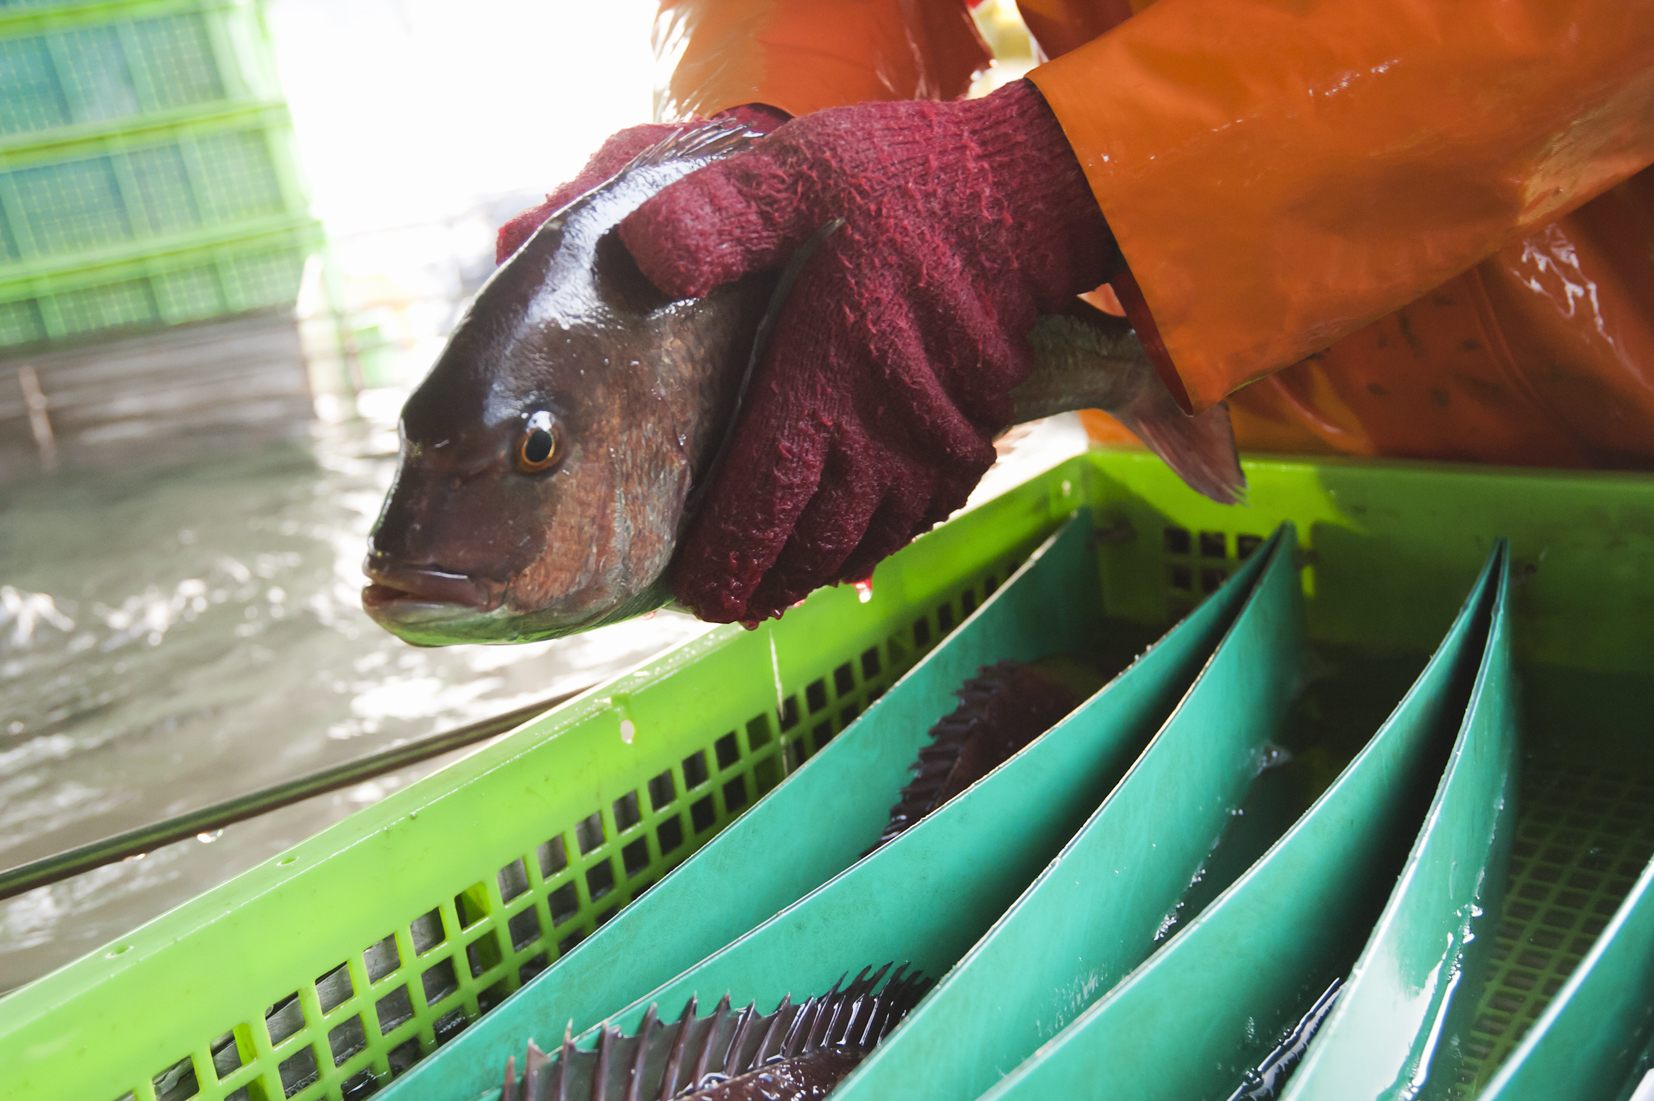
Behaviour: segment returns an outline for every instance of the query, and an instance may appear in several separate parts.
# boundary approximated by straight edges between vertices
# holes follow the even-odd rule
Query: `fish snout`
[[[370,582],[362,592],[363,607],[372,615],[396,604],[421,604],[456,605],[482,612],[492,611],[501,605],[506,585],[500,581],[447,571],[428,565],[415,566],[399,562],[383,551],[369,551],[362,569]]]

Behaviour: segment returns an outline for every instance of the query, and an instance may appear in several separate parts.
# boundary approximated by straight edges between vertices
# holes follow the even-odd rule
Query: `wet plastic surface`
[[[1460,722],[1488,633],[1492,600],[1500,575],[1489,566],[1438,651],[1391,717],[1317,802],[1264,857],[1149,960],[986,1095],[994,1100],[1041,1097],[1225,1097],[1273,1047],[1278,1036],[1290,1029],[1332,979],[1346,975],[1412,842]]]
[[[1489,566],[1498,581],[1484,657],[1466,711],[1461,733],[1413,850],[1334,1010],[1313,1042],[1283,1099],[1418,1096],[1421,1089],[1442,1097],[1450,1086],[1472,1018],[1500,904],[1515,817],[1517,703],[1510,654],[1508,547],[1500,543]]]

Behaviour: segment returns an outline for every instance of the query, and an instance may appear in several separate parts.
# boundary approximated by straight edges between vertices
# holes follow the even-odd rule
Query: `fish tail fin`
[[[1247,483],[1240,464],[1228,407],[1222,401],[1193,417],[1186,415],[1158,378],[1143,388],[1124,409],[1112,411],[1114,416],[1197,492],[1221,504],[1244,504]]]

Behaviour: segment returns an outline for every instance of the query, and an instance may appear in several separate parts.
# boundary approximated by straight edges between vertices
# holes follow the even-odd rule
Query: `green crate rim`
[[[27,131],[0,140],[0,168],[16,169],[124,151],[153,143],[159,136],[214,131],[249,124],[265,130],[291,129],[291,113],[285,101],[267,98],[247,101],[219,101],[105,121],[81,123],[40,131]]]
[[[207,260],[228,251],[238,254],[283,250],[297,246],[319,248],[325,239],[322,223],[306,215],[279,215],[186,236],[159,238],[117,249],[102,250],[93,261],[86,261],[87,254],[73,254],[62,264],[24,274],[8,274],[0,267],[0,303],[36,298],[162,273]]]

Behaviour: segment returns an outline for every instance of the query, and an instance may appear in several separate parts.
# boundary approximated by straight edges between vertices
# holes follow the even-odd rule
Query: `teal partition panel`
[[[852,864],[877,839],[931,725],[955,706],[951,692],[981,665],[1007,658],[1029,661],[1057,652],[1083,649],[1104,629],[1088,512],[1081,512],[1041,546],[974,614],[841,734],[692,857],[443,1050],[443,1058],[427,1060],[391,1087],[392,1099],[471,1097],[499,1084],[498,1068],[531,1037],[544,1047],[561,1040],[566,1024],[581,1032],[735,939]]]
[[[1491,559],[1448,634],[1399,705],[1356,758],[1268,853],[1157,953],[985,1096],[993,1101],[1070,1097],[1194,1100],[1229,1097],[1332,982],[1348,972],[1382,908],[1420,825],[1462,722],[1487,642],[1498,578]]]
[[[1252,639],[1256,623],[1273,618],[1260,604],[1282,602],[1280,575],[1291,577],[1290,537],[1278,536],[1223,588],[1128,669],[1063,721],[961,795],[826,885],[617,1015],[609,1022],[634,1031],[651,1004],[674,1016],[693,994],[707,1000],[727,992],[736,1003],[773,1007],[787,993],[799,997],[825,990],[847,970],[890,960],[906,960],[931,975],[943,974],[970,948],[1086,822],[1173,712],[1185,710],[1236,638]],[[581,1043],[595,1042],[593,1031]]]
[[[896,1031],[847,1080],[835,1096],[843,1101],[871,1098],[934,1099],[976,1097],[1068,1023],[1152,952],[1231,818],[1280,728],[1298,684],[1302,643],[1301,595],[1292,527],[1285,524],[1270,541],[1270,557],[1247,604],[1192,688],[1131,769],[1059,855]]]
[[[1480,976],[1499,910],[1515,813],[1517,704],[1511,664],[1508,547],[1501,539],[1494,552],[1498,586],[1486,650],[1459,737],[1423,825],[1399,879],[1337,1003],[1282,1097],[1290,1101],[1348,1101],[1355,1098],[1446,1097],[1457,1085],[1459,1047],[1479,995],[1463,977]]]

